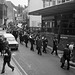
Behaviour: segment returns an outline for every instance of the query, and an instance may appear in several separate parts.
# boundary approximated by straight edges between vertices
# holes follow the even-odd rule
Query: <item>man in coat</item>
[[[71,50],[69,48],[69,44],[67,44],[65,50],[64,48],[63,57],[66,61],[67,59],[67,70],[69,70],[70,66],[70,62],[69,64],[70,58]],[[61,68],[63,68],[65,63],[66,62],[62,62]]]
[[[13,71],[14,71],[14,67],[10,64],[11,58],[11,52],[8,46],[7,46],[5,50],[4,51],[4,57],[3,62],[3,66],[1,74],[3,74],[5,72],[5,68],[6,62],[7,64],[12,70]]]
[[[38,44],[38,54],[42,55],[41,49],[42,45],[42,42],[41,37],[39,37],[38,42],[37,46]]]
[[[34,51],[34,46],[33,48],[34,44],[34,39],[32,35],[30,39],[31,46],[30,50]]]
[[[28,44],[29,37],[28,39],[28,34],[26,32],[23,37],[25,44],[26,47],[28,47],[27,43]]]
[[[48,41],[46,37],[43,39],[43,52],[46,53],[47,53],[46,49],[47,47]]]

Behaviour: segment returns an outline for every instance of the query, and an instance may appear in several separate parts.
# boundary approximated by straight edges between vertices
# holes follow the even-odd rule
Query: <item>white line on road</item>
[[[26,72],[20,65],[14,57],[13,58],[22,71],[26,74],[24,75],[28,75]]]

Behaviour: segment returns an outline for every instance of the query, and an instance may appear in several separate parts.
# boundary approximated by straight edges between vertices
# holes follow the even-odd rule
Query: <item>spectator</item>
[[[11,58],[11,52],[8,46],[7,46],[5,50],[4,51],[4,57],[3,62],[3,66],[1,74],[3,74],[5,72],[5,68],[6,62],[10,68],[13,70],[11,71],[14,71],[14,67],[10,64]]]

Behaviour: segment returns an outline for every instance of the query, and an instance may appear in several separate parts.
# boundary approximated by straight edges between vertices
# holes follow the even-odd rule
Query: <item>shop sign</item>
[[[54,16],[48,16],[44,17],[41,19],[46,20],[50,19],[50,20],[54,19]]]
[[[64,39],[68,39],[68,37],[63,36],[62,38],[62,36],[59,38]]]

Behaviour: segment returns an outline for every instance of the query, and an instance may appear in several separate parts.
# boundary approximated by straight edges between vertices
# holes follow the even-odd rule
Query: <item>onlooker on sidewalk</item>
[[[30,41],[31,45],[30,50],[33,51],[34,51],[34,40],[33,36],[31,36]]]
[[[53,42],[53,51],[51,53],[52,55],[55,50],[55,54],[58,55],[57,50],[58,45],[58,41],[56,37],[54,37]]]
[[[9,48],[10,47],[6,47],[5,51],[4,49],[5,52],[4,53],[3,66],[1,74],[3,74],[5,72],[5,68],[6,62],[8,65],[12,70],[13,71],[14,71],[14,67],[10,64],[11,58],[11,52]]]
[[[42,55],[41,49],[42,45],[42,41],[40,35],[38,41],[38,42],[37,46],[38,44],[38,54],[41,55]]]
[[[67,60],[67,70],[69,70],[70,66],[69,62],[70,60],[70,56],[71,52],[69,48],[69,43],[68,45],[67,43],[66,48],[64,48],[63,56],[61,58],[61,64],[62,62],[61,68],[63,68],[65,63],[65,60]]]

